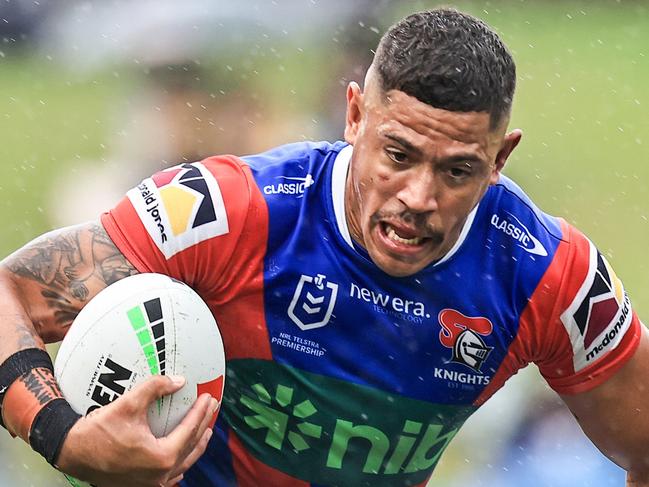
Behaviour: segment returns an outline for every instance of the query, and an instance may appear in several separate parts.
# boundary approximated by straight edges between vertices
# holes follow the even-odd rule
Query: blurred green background
[[[523,129],[524,138],[504,171],[521,185],[546,212],[564,217],[591,237],[616,269],[641,316],[649,316],[649,266],[645,251],[649,243],[649,214],[647,202],[649,183],[649,11],[646,1],[542,2],[515,1],[455,2],[456,6],[478,16],[497,29],[514,54],[518,69],[518,88],[511,126]],[[4,225],[0,237],[0,253],[4,256],[33,237],[57,225],[51,209],[56,198],[68,198],[75,187],[59,183],[111,158],[120,143],[120,119],[149,82],[147,71],[131,59],[121,64],[112,62],[91,71],[75,69],[74,64],[61,63],[48,44],[14,43],[6,38],[0,48],[0,219]],[[347,48],[340,43],[341,33],[354,37],[354,27],[372,36],[405,13],[436,5],[432,2],[409,2],[383,2],[371,25],[349,23],[342,31],[336,23],[318,30],[318,18],[302,18],[318,35],[303,34],[298,38],[280,34],[267,36],[265,43],[205,52],[191,61],[201,68],[202,89],[218,96],[242,83],[256,101],[253,115],[248,114],[251,130],[278,118],[300,121],[298,130],[263,136],[267,146],[294,140],[340,136],[343,122],[325,132],[321,127],[333,125],[327,112],[330,99],[344,100],[346,79],[360,77],[334,69]],[[57,485],[59,481],[37,478],[32,459],[12,461],[9,469],[16,474],[15,485]],[[469,468],[468,462],[448,462],[441,467],[439,485],[448,485],[455,469]],[[208,86],[211,79],[227,84],[227,90]],[[467,453],[455,450],[451,458],[462,458]],[[156,140],[142,140],[142,144],[156,145]],[[211,32],[218,44],[219,30]],[[225,139],[223,152],[229,152]]]

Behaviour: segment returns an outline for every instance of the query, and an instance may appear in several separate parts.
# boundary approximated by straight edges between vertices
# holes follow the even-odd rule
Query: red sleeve
[[[606,381],[633,355],[639,343],[641,324],[620,281],[604,257],[586,237],[573,227],[562,221],[563,239],[559,244],[552,262],[539,283],[521,316],[518,334],[510,345],[506,356],[489,385],[477,399],[475,404],[482,404],[519,369],[531,362],[536,363],[545,379],[554,390],[562,394],[573,394],[587,391]]]
[[[642,325],[632,308],[630,300],[620,280],[606,259],[585,236],[573,227],[564,222],[564,232],[567,242],[560,244],[567,246],[565,260],[555,264],[564,268],[557,289],[556,304],[539,350],[534,359],[550,386],[560,394],[573,394],[587,391],[601,384],[613,375],[631,358],[639,343]],[[535,326],[540,327],[543,322],[538,320]]]
[[[267,210],[248,167],[235,157],[221,156],[190,164],[186,163],[157,173],[129,191],[124,199],[112,210],[102,215],[101,221],[110,237],[125,256],[140,272],[152,272],[165,274],[187,283],[201,294],[215,295],[227,288],[229,282],[245,270],[245,263],[263,256],[265,245],[265,232],[256,230],[263,229]]]

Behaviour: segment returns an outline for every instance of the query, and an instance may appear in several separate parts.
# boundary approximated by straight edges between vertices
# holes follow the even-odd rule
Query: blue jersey
[[[381,271],[350,236],[345,217],[345,181],[353,147],[340,143],[297,143],[249,157],[222,156],[172,168],[146,179],[101,220],[117,246],[140,271],[166,273],[193,286],[211,307],[223,336],[227,361],[226,385],[218,421],[207,452],[185,476],[184,486],[425,485],[444,449],[467,418],[517,370],[534,361],[550,385],[563,394],[583,392],[605,381],[632,355],[639,341],[640,326],[618,277],[590,241],[564,221],[542,213],[512,180],[502,176],[470,214],[455,245],[443,258],[411,276],[394,278]]]

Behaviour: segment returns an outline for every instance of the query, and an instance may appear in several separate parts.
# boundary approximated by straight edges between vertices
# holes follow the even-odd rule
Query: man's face
[[[495,184],[508,156],[521,138],[520,130],[504,135],[506,122],[496,129],[490,129],[488,112],[455,112],[434,108],[400,91],[394,90],[383,93],[370,72],[364,94],[354,82],[348,88],[348,106],[345,138],[354,148],[345,194],[346,214],[351,234],[368,252],[375,264],[388,274],[395,276],[412,275],[445,255],[457,240],[468,215],[482,197],[490,184]]]

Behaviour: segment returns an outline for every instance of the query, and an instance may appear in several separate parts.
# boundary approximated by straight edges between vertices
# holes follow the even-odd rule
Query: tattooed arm
[[[0,318],[4,338],[0,343],[0,363],[18,350],[61,340],[81,308],[100,291],[110,284],[137,272],[115,246],[99,223],[89,223],[50,232],[33,241],[4,260],[0,268],[0,296],[6,296],[1,299]]]
[[[80,310],[100,291],[114,282],[137,272],[112,242],[100,223],[88,223],[51,232],[36,239],[6,258],[0,264],[0,364],[20,350],[42,348],[47,343],[61,340]],[[148,405],[160,396],[176,392],[184,383],[165,377],[157,376],[128,392],[114,402],[77,421],[65,437],[56,463],[61,470],[99,485],[171,485],[178,481],[181,474],[198,459],[206,447],[211,431],[208,426],[217,404],[207,395],[201,396],[182,422],[168,437],[157,439],[151,434],[146,418]],[[36,366],[11,384],[4,397],[2,415],[7,429],[30,442],[30,430],[39,412],[44,406],[61,398],[61,393],[50,369]]]

